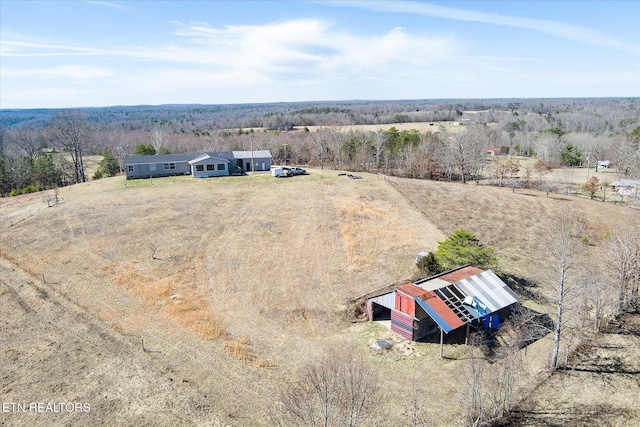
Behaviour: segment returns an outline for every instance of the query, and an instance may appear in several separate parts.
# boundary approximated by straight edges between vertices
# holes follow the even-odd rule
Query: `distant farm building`
[[[600,168],[610,168],[610,166],[611,162],[608,160],[602,160],[604,161],[599,161],[597,162],[597,166]]]
[[[389,292],[370,297],[365,300],[366,315],[369,320],[391,320],[391,330],[407,339],[416,341],[438,332],[447,334],[463,326],[490,329],[497,328],[509,313],[510,307],[518,301],[518,296],[499,278],[490,270],[485,271],[471,266],[467,266],[399,287]]]
[[[623,179],[612,183],[610,185],[614,194],[617,194],[622,197],[625,197],[629,196],[633,198],[640,198],[640,180]]]
[[[257,151],[235,151],[200,153],[191,153],[137,156],[127,156],[124,161],[125,174],[127,179],[173,176],[178,175],[191,175],[195,178],[200,178],[221,176],[238,175],[251,171],[269,171],[271,167],[271,153],[267,150],[259,150]]]

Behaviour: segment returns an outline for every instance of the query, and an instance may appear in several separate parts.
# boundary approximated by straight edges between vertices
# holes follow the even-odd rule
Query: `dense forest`
[[[41,190],[117,174],[126,155],[137,154],[262,149],[271,150],[274,163],[302,164],[317,167],[356,171],[378,172],[421,179],[475,181],[490,179],[499,185],[541,185],[544,172],[559,166],[597,166],[599,161],[609,160],[613,168],[626,177],[634,178],[640,176],[640,98],[573,98],[567,99],[413,100],[204,105],[123,106],[76,109],[0,110],[0,191],[3,196]],[[88,155],[104,155],[99,170],[94,176],[86,176],[83,160]],[[514,155],[536,158],[535,167],[515,179],[519,167]],[[485,168],[488,151],[501,155],[490,171]]]

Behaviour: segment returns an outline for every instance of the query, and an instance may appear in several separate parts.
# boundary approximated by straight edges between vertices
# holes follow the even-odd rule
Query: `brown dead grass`
[[[457,184],[382,178],[364,173],[362,180],[347,180],[335,171],[310,170],[310,175],[281,180],[258,174],[249,177],[200,180],[183,177],[128,182],[126,188],[122,178],[107,179],[60,189],[63,201],[58,207],[45,209],[12,227],[6,219],[42,201],[26,196],[0,200],[0,235],[3,257],[45,279],[46,285],[113,329],[159,353],[150,353],[162,365],[175,371],[212,399],[213,412],[229,414],[228,424],[268,425],[268,414],[284,381],[291,378],[303,364],[319,355],[349,350],[366,357],[380,372],[388,402],[390,424],[401,424],[407,384],[424,384],[430,414],[437,415],[440,426],[458,423],[460,410],[455,400],[466,349],[456,345],[446,346],[444,360],[439,360],[437,343],[400,344],[399,351],[382,356],[369,352],[368,342],[392,335],[388,330],[372,324],[352,324],[342,315],[348,300],[415,274],[413,261],[418,251],[435,249],[438,241],[457,228],[465,228],[496,249],[502,270],[535,280],[538,274],[530,259],[536,253],[541,221],[557,206],[568,202],[580,207],[591,225],[595,246],[616,223],[637,218],[637,212],[608,204],[542,193]],[[533,375],[546,365],[549,343],[544,340],[527,349],[527,367]],[[157,243],[156,259],[151,259],[150,240]]]
[[[215,318],[212,311],[203,296],[194,295],[188,288],[190,282],[189,277],[184,267],[177,269],[176,273],[169,277],[157,280],[150,276],[141,274],[131,266],[127,266],[113,276],[114,281],[128,289],[136,295],[142,298],[148,303],[158,307],[182,325],[199,334],[206,339],[220,338],[225,339],[229,338],[229,334],[224,328],[219,320]],[[237,355],[237,351],[232,351],[233,355]],[[245,360],[244,355],[240,360]]]

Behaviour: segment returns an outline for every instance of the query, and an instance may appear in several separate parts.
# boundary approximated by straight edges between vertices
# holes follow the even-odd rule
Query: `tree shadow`
[[[495,427],[520,426],[530,426],[535,425],[553,427],[601,425],[616,425],[615,422],[626,415],[628,411],[623,408],[617,408],[605,403],[599,403],[587,405],[581,404],[578,406],[551,409],[533,410],[520,409],[511,411],[508,415],[494,424]]]
[[[528,279],[519,276],[502,274],[498,277],[505,283],[518,295],[526,299],[533,300],[542,303],[549,303],[550,301],[545,297],[541,295],[540,288],[536,283]]]
[[[509,315],[500,328],[496,329],[479,329],[469,338],[469,344],[481,348],[486,359],[491,363],[501,359],[516,351],[523,349],[546,336],[554,327],[554,323],[550,316],[546,314],[537,312],[518,303],[513,306]]]
[[[604,333],[620,335],[631,335],[640,337],[640,314],[637,312],[627,312],[618,316],[604,327],[601,332]]]
[[[511,309],[510,313],[498,329],[486,329],[482,327],[481,323],[476,321],[470,328],[469,336],[467,338],[467,328],[463,326],[443,336],[443,344],[467,344],[474,347],[480,348],[485,359],[491,363],[506,357],[514,351],[518,351],[543,338],[554,328],[554,321],[546,314],[540,313],[516,303]],[[440,344],[440,333],[435,333],[418,340],[418,342]]]

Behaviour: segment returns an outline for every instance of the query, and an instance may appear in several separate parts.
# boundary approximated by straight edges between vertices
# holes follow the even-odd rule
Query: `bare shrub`
[[[363,360],[347,355],[335,357],[324,357],[308,364],[302,369],[296,380],[284,387],[280,397],[279,411],[273,415],[273,420],[276,425],[285,426],[348,426],[369,425],[376,418],[380,397],[380,387],[377,375]]]
[[[492,425],[509,413],[520,395],[523,388],[521,374],[523,362],[520,350],[523,343],[529,339],[529,332],[518,323],[521,319],[521,315],[516,315],[507,321],[502,327],[497,337],[500,342],[497,352],[489,349],[497,344],[491,341],[487,334],[476,334],[471,338],[484,354],[493,353],[491,360],[471,354],[463,370],[461,378],[461,392],[459,396],[463,413],[464,424],[468,426],[479,426]]]

